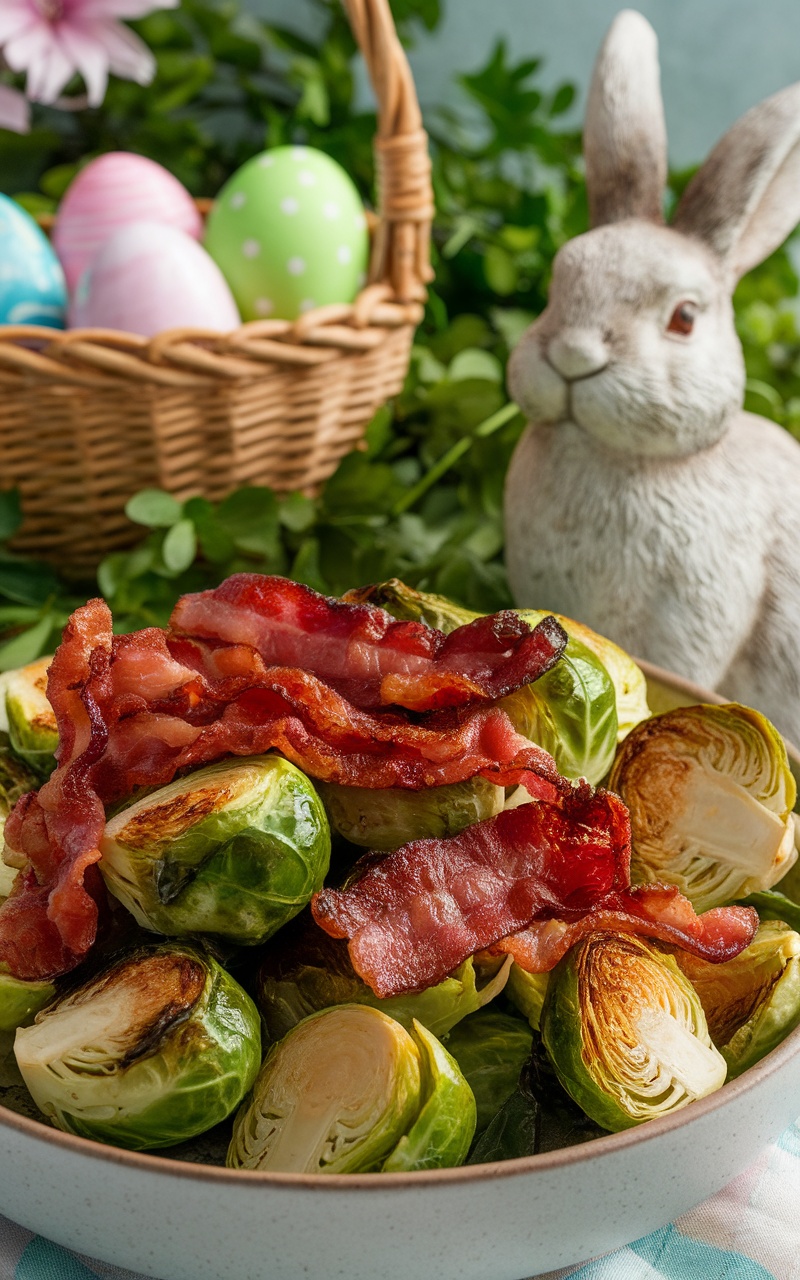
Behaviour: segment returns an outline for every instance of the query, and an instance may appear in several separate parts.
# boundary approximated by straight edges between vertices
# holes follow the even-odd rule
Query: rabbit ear
[[[722,258],[736,279],[772,253],[800,220],[800,82],[777,93],[747,112],[723,137],[689,185],[678,206],[673,225],[679,230],[701,239]]]
[[[589,91],[584,139],[584,148],[591,225],[596,226],[632,217],[661,221],[667,162],[666,129],[660,87],[657,37],[644,16],[632,10],[623,10],[615,19],[598,54]]]

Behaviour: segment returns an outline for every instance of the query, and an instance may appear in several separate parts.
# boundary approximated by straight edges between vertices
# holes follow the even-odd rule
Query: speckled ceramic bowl
[[[416,1275],[444,1280],[517,1280],[611,1250],[661,1226],[716,1191],[740,1171],[795,1118],[800,1108],[800,1027],[763,1061],[715,1094],[668,1117],[570,1149],[502,1163],[426,1173],[324,1177],[251,1173],[122,1151],[60,1133],[0,1105],[0,1212],[29,1228],[84,1253],[167,1280],[335,1280],[409,1280]],[[653,710],[719,699],[656,669],[647,668]]]

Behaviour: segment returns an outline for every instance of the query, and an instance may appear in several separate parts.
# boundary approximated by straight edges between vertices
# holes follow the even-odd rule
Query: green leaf
[[[278,507],[275,495],[270,489],[263,487],[246,487],[235,491],[218,506],[217,519],[220,525],[233,541],[237,550],[270,559],[277,557],[279,551],[278,520]]]
[[[304,533],[314,526],[317,510],[314,501],[299,493],[290,493],[279,503],[278,514],[280,523],[285,527],[295,533]]]
[[[172,573],[180,573],[189,567],[194,561],[197,549],[197,542],[194,523],[188,519],[181,519],[169,529],[164,539],[162,550],[162,557],[165,565]]]
[[[47,171],[41,178],[40,183],[43,193],[56,201],[60,200],[75,177],[81,166],[79,162],[75,162],[55,166]]]
[[[549,113],[551,117],[555,117],[564,113],[572,106],[576,96],[576,90],[574,85],[566,83],[558,87],[552,98],[549,107]]]
[[[59,590],[60,584],[55,571],[49,566],[43,563],[10,556],[0,554],[0,594],[15,602],[26,605],[41,606]]]
[[[484,269],[486,280],[492,290],[500,296],[507,296],[512,294],[517,287],[518,275],[517,266],[513,256],[506,250],[497,245],[488,245],[484,258]]]
[[[22,521],[22,514],[20,494],[18,489],[0,490],[0,541],[5,541],[17,531]]]
[[[32,606],[14,605],[0,606],[0,629],[4,629],[7,625],[13,627],[26,624],[31,624],[37,621],[40,615],[40,610]]]
[[[182,507],[173,496],[159,489],[145,489],[134,495],[126,504],[125,513],[131,521],[153,528],[167,528],[177,523],[182,517]]]
[[[538,1113],[539,1109],[536,1101],[517,1088],[508,1098],[475,1143],[466,1163],[472,1165],[533,1155],[535,1148]]]
[[[34,661],[47,651],[47,645],[53,629],[53,618],[48,614],[33,626],[1,644],[0,645],[0,671],[4,672],[17,669]]]
[[[497,307],[491,309],[490,313],[493,324],[504,340],[509,350],[513,350],[529,326],[537,319],[534,313],[516,308],[501,308]]]
[[[291,578],[324,593],[328,592],[328,585],[322,574],[320,566],[320,546],[317,538],[307,538],[302,543],[291,567]]]
[[[456,381],[471,378],[500,383],[503,378],[503,370],[499,360],[489,352],[474,348],[467,348],[456,355],[448,369],[448,375],[451,381]]]

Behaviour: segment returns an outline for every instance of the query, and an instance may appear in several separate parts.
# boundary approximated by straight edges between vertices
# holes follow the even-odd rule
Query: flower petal
[[[108,79],[109,58],[102,39],[98,35],[97,24],[84,27],[75,23],[62,23],[59,32],[60,44],[65,55],[72,63],[82,76],[86,85],[89,105],[94,107],[101,104],[105,95]]]
[[[80,17],[85,18],[115,18],[128,19],[139,18],[157,10],[178,8],[180,0],[76,0],[80,6]]]
[[[130,30],[114,21],[97,21],[91,23],[92,36],[103,50],[107,58],[111,69],[115,74],[135,81],[140,84],[147,84],[152,80],[155,70],[155,59],[146,44]]]
[[[30,111],[28,102],[22,93],[7,86],[0,84],[0,127],[19,133],[27,133],[30,126]]]
[[[65,54],[57,40],[52,39],[39,41],[38,51],[28,55],[27,67],[26,93],[29,99],[46,104],[54,103],[74,73],[74,65]],[[7,61],[12,65],[7,51]]]
[[[6,0],[0,8],[0,46],[10,39],[25,32],[31,27],[44,25],[46,20],[24,0]]]

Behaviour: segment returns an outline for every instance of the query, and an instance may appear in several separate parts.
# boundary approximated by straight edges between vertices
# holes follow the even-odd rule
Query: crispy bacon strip
[[[417,621],[398,621],[380,607],[329,599],[302,585],[281,578],[255,574],[232,575],[216,589],[182,597],[172,614],[171,625],[174,634],[254,648],[268,666],[303,668],[343,694],[352,704],[367,708],[396,705],[417,712],[494,700],[540,677],[555,664],[567,644],[566,634],[554,617],[545,618],[533,629],[511,610],[473,621],[448,635]]]
[[[639,887],[609,898],[607,903],[575,922],[558,919],[535,921],[523,931],[502,940],[491,948],[493,952],[510,954],[518,964],[529,972],[545,972],[551,970],[575,943],[588,933],[601,929],[637,934],[671,943],[711,962],[718,963],[734,957],[751,942],[758,922],[756,913],[750,908],[732,907],[714,909],[697,916],[689,901],[674,886],[653,884]]]
[[[629,884],[630,832],[627,810],[614,794],[582,786],[556,804],[526,804],[468,828],[453,838],[416,840],[379,861],[347,890],[324,889],[311,900],[314,918],[332,937],[347,937],[353,967],[380,997],[418,991],[441,981],[467,957],[517,931],[542,913],[579,918]]]
[[[311,900],[314,918],[332,937],[347,938],[353,967],[380,997],[421,990],[441,980],[468,956],[482,949],[506,952],[531,972],[548,970],[583,934],[599,928],[616,928],[666,940],[715,962],[730,958],[750,943],[758,924],[757,914],[749,908],[716,909],[698,917],[687,899],[671,886],[629,887],[630,830],[627,811],[616,795],[583,787],[556,803],[527,804],[470,827],[453,838],[415,841],[375,863],[347,890],[324,889]],[[508,923],[525,917],[530,923],[523,932]]]
[[[270,667],[249,644],[211,645],[153,629],[113,638],[110,613],[103,601],[94,601],[74,614],[49,673],[48,692],[56,714],[60,737],[58,769],[37,794],[26,795],[6,821],[6,842],[33,873],[0,910],[0,957],[19,977],[53,977],[77,964],[92,944],[96,927],[99,879],[85,887],[85,873],[99,858],[99,842],[104,824],[104,804],[130,795],[138,785],[165,785],[183,768],[207,763],[228,754],[249,755],[277,749],[313,777],[357,786],[419,788],[461,781],[482,773],[499,783],[523,780],[535,797],[554,799],[565,785],[549,755],[517,734],[504,712],[492,707],[460,708],[429,713],[413,723],[403,711],[373,711],[355,706],[313,674],[291,667]]]

